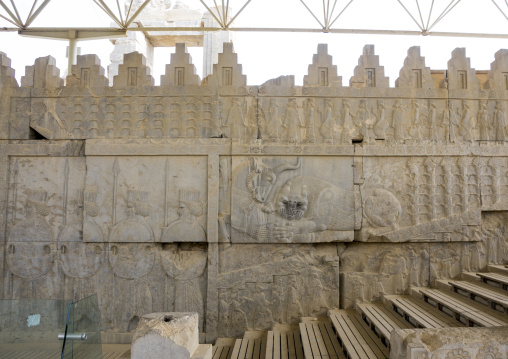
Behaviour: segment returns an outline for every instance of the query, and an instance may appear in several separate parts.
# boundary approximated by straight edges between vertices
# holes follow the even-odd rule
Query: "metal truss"
[[[435,1],[431,2],[429,9],[423,9],[421,0],[388,0],[400,5],[416,26],[416,30],[400,30],[378,29],[373,30],[359,29],[346,29],[335,26],[341,16],[353,2],[361,2],[361,0],[322,0],[321,8],[322,13],[318,15],[309,5],[310,0],[292,0],[299,3],[305,7],[308,13],[316,22],[319,27],[313,28],[246,27],[232,27],[233,23],[244,11],[253,0],[244,0],[243,6],[235,13],[231,13],[230,0],[199,0],[219,26],[205,27],[150,27],[150,32],[165,31],[187,31],[192,32],[201,31],[275,32],[302,32],[356,34],[405,35],[411,35],[459,37],[500,38],[508,38],[508,32],[494,34],[486,33],[436,32],[431,30],[462,2],[462,0],[440,0],[436,2],[447,2],[447,6],[440,12],[436,12]],[[34,0],[27,18],[23,21],[19,14],[16,2],[21,0],[9,0],[11,6],[7,5],[7,0],[0,0],[0,17],[16,27],[0,27],[0,32],[9,32],[16,31],[22,35],[61,39],[74,39],[79,40],[126,36],[126,31],[146,31],[146,28],[131,25],[151,0],[144,0],[136,11],[131,11],[134,0],[127,1],[128,7],[122,12],[121,0],[116,0],[116,8],[107,5],[106,0],[92,0],[94,4],[117,24],[119,28],[53,28],[49,27],[35,28],[30,26],[51,0],[44,0],[37,6],[39,0]],[[491,5],[495,7],[504,17],[508,22],[508,0],[491,0]],[[409,2],[416,3],[416,11],[409,11]],[[2,8],[5,13],[1,13]]]

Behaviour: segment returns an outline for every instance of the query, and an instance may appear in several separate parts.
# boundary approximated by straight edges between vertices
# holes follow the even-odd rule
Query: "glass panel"
[[[9,359],[38,357],[36,359],[55,358],[60,358],[62,350],[62,341],[58,339],[58,334],[63,333],[67,316],[68,307],[72,300],[0,300],[0,357],[8,357]]]
[[[100,312],[97,297],[95,294],[70,305],[68,327],[64,351],[64,358],[76,358],[97,359],[102,358],[102,352],[100,328]]]

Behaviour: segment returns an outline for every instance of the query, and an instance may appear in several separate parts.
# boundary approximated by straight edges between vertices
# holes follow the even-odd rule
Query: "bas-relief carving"
[[[122,97],[79,97],[35,98],[31,100],[30,112],[26,114],[27,99],[14,99],[11,114],[11,134],[20,133],[19,122],[26,123],[26,118],[29,114],[30,127],[46,138],[51,139],[120,138],[195,138],[226,137],[234,141],[247,143],[261,139],[267,143],[330,144],[350,144],[353,140],[375,145],[376,140],[386,140],[395,144],[428,142],[444,144],[449,143],[472,143],[479,140],[489,143],[506,141],[506,130],[505,100],[471,99],[415,98],[411,99],[346,97],[260,97],[253,95],[233,97],[200,95],[194,96],[168,97],[157,96],[143,97],[138,96]],[[439,95],[436,89],[431,96]]]
[[[87,157],[87,186],[99,189],[95,200],[101,211],[93,220],[106,235],[105,240],[113,243],[124,242],[131,243],[169,241],[205,241],[206,218],[203,214],[203,204],[200,198],[206,198],[207,194],[206,184],[207,176],[206,157],[175,156],[171,157],[130,157]],[[187,232],[194,234],[192,238],[182,235]]]
[[[364,241],[377,238],[395,242],[402,241],[462,241],[477,240],[471,232],[477,230],[480,223],[480,210],[482,205],[499,202],[502,198],[501,189],[504,182],[501,175],[504,162],[494,164],[495,158],[481,160],[476,157],[464,156],[460,157],[399,157],[395,158],[379,157],[363,157],[363,168],[364,182],[360,189],[363,200],[363,222],[361,231],[357,233],[357,239]],[[380,199],[374,207],[370,202],[372,197]],[[482,187],[488,187],[489,191],[483,191]],[[492,163],[490,167],[483,162]]]
[[[302,157],[244,157],[234,156],[232,167],[232,214],[231,222],[232,232],[231,241],[238,243],[285,243],[296,242],[305,243],[335,241],[352,241],[354,226],[354,192],[352,186],[352,158],[337,159]]]
[[[508,347],[507,342],[507,332],[506,327],[500,328],[447,328],[423,329],[407,329],[394,331],[391,340],[391,355],[396,358],[433,359],[501,359],[506,357],[505,354]]]
[[[338,307],[338,265],[337,246],[333,244],[299,245],[270,245],[232,244],[222,247],[219,279],[219,336],[236,336],[247,330],[266,330],[277,322],[298,322],[301,316],[324,314],[327,308]]]
[[[166,303],[167,307],[178,312],[197,312],[199,316],[200,330],[203,331],[205,301],[206,297],[203,293],[206,293],[206,283],[204,279],[206,278],[207,256],[206,244],[185,243],[183,244],[165,244],[160,254],[162,266],[168,277],[166,281],[166,292],[173,292],[168,294],[168,300],[172,299],[171,302]]]
[[[7,228],[6,259],[7,268],[4,292],[5,296],[14,298],[33,297],[41,296],[47,298],[61,294],[62,287],[58,284],[60,279],[57,266],[58,241],[74,230],[78,233],[82,230],[82,218],[70,207],[78,201],[76,193],[84,186],[85,163],[83,158],[50,157],[46,158],[24,157],[11,157],[9,168],[9,195],[7,217]]]
[[[352,306],[355,302],[369,302],[382,300],[382,294],[406,294],[410,286],[425,286],[429,284],[430,259],[429,244],[401,244],[396,246],[388,244],[368,245],[353,244],[348,246],[340,255],[341,287],[341,305],[345,308]]]
[[[382,294],[407,294],[411,286],[426,286],[435,284],[436,279],[455,278],[463,272],[473,272],[485,270],[488,264],[506,263],[508,256],[507,226],[506,222],[507,214],[503,211],[497,212],[483,212],[480,228],[471,227],[465,230],[460,240],[448,243],[380,244],[347,244],[346,248],[340,255],[341,289],[341,305],[345,308],[353,306],[355,302],[369,302],[382,300]]]
[[[33,99],[30,115],[30,126],[46,138],[69,138],[73,139],[104,138],[177,138],[184,137],[191,138],[202,137],[207,138],[220,136],[220,101],[209,96],[197,97],[193,96],[171,97],[154,96],[146,97],[133,96],[125,97],[70,97],[44,98]],[[20,121],[23,109],[20,103],[15,113]],[[11,127],[18,126],[13,118]]]

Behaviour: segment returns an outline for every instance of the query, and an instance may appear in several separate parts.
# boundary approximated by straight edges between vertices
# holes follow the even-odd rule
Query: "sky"
[[[410,46],[419,46],[429,68],[437,70],[446,69],[452,50],[458,47],[466,47],[466,56],[471,57],[471,65],[478,70],[488,70],[497,50],[508,47],[508,39],[420,36],[411,36],[270,32],[235,32],[234,46],[249,85],[259,85],[270,79],[283,75],[295,75],[295,84],[300,85],[319,43],[326,43],[346,87],[365,45],[373,44],[392,86],[396,80]],[[508,21],[496,7],[494,1],[508,14],[508,7],[504,0],[418,0],[422,17],[418,13],[416,0],[400,0],[419,22],[432,24],[450,2],[457,5],[431,30],[442,32],[491,33],[508,34]],[[420,30],[397,0],[353,0],[331,28],[344,29]],[[231,26],[237,27],[302,28],[317,28],[321,27],[299,0],[252,0]],[[16,33],[0,32],[0,51],[5,52],[12,61],[18,82],[25,71],[24,67],[34,64],[35,58],[50,55],[56,58],[62,76],[67,66],[66,51],[67,41],[36,39],[20,36]],[[112,22],[92,0],[52,0],[31,27],[110,27]],[[100,57],[102,66],[107,67],[113,46],[109,40],[80,41],[81,54],[95,53]],[[174,48],[156,48],[153,75],[157,85]],[[303,0],[323,23],[322,0]],[[198,74],[202,75],[202,49],[189,47]],[[26,17],[34,0],[15,0],[22,19]],[[229,4],[234,14],[245,4],[246,0],[230,0]],[[333,19],[351,0],[337,0]],[[204,9],[198,0],[181,0],[191,8]],[[117,9],[116,0],[105,0],[112,9]],[[6,21],[0,18],[0,27],[14,27]],[[213,6],[213,0],[204,0],[209,6]],[[5,10],[0,9],[0,14],[5,16]],[[335,0],[329,0],[332,7]]]

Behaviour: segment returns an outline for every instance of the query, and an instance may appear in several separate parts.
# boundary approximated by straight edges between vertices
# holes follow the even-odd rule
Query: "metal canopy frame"
[[[132,11],[133,0],[127,0],[128,7],[123,13],[120,0],[116,0],[117,13],[103,0],[92,0],[94,4],[116,23],[119,27],[100,28],[96,27],[78,28],[30,27],[50,2],[50,0],[34,0],[27,17],[24,21],[20,16],[16,2],[22,0],[9,0],[11,6],[9,7],[6,0],[0,0],[0,17],[16,27],[0,27],[0,32],[18,32],[19,35],[59,40],[65,40],[69,41],[68,73],[71,73],[72,65],[76,63],[77,47],[77,41],[97,39],[108,39],[127,36],[127,31],[174,32],[210,32],[217,31],[262,32],[325,33],[348,34],[430,36],[508,39],[508,32],[494,34],[486,33],[440,32],[430,31],[447,16],[463,0],[451,0],[441,13],[433,17],[435,0],[432,0],[428,14],[424,14],[419,0],[415,0],[417,11],[410,12],[408,5],[411,0],[391,0],[394,4],[398,3],[415,24],[418,30],[356,29],[332,28],[354,1],[358,2],[362,0],[339,0],[326,0],[322,0],[322,15],[317,15],[308,5],[308,0],[291,0],[296,3],[300,2],[319,26],[315,28],[237,27],[230,26],[244,11],[253,0],[246,0],[236,14],[231,13],[230,0],[199,0],[218,25],[209,27],[153,27],[131,26],[140,13],[144,10],[151,0],[144,0],[136,11]],[[491,0],[492,4],[504,17],[508,22],[508,0]],[[6,14],[1,13],[2,8]]]
[[[322,0],[322,15],[317,15],[308,5],[309,0],[292,0],[296,3],[301,3],[319,26],[315,28],[242,27],[231,27],[232,23],[239,17],[253,0],[244,0],[244,4],[235,14],[231,13],[230,0],[199,0],[218,25],[211,27],[150,27],[149,31],[187,31],[191,32],[202,31],[277,32],[296,32],[358,34],[443,36],[450,37],[508,38],[508,32],[494,34],[486,33],[441,32],[431,30],[460,4],[462,0],[446,0],[448,4],[441,13],[437,14],[435,10],[435,0],[432,0],[428,14],[424,14],[419,0],[391,0],[394,4],[398,3],[412,20],[417,29],[413,30],[368,29],[343,29],[334,26],[353,2],[361,2],[361,0]],[[126,31],[143,31],[147,29],[131,26],[133,22],[152,0],[144,0],[141,5],[136,11],[132,11],[133,0],[127,1],[128,7],[125,13],[121,9],[122,0],[115,0],[117,11],[108,5],[105,0],[92,0],[94,4],[117,24],[119,28],[53,28],[49,27],[39,28],[30,27],[34,21],[52,0],[34,0],[27,18],[23,21],[19,14],[16,2],[22,0],[8,0],[11,6],[7,5],[7,0],[0,0],[0,17],[16,27],[0,27],[0,32],[17,32],[21,35],[72,40],[80,40],[122,36],[126,36]],[[508,22],[508,0],[491,0],[490,4],[501,13]],[[408,7],[408,2],[416,2],[417,11],[411,12]],[[1,13],[2,8],[6,14]]]

